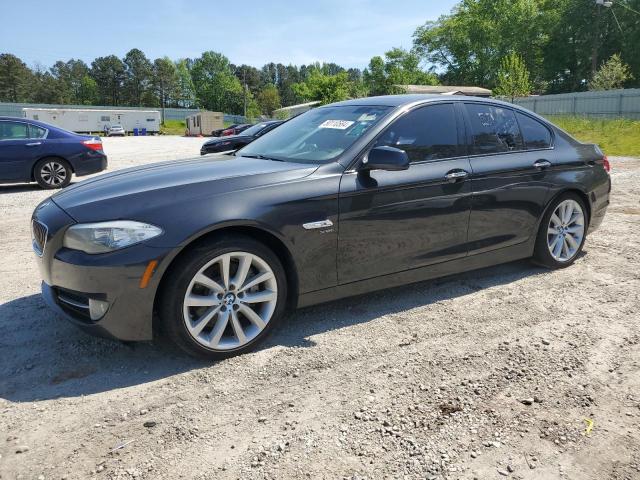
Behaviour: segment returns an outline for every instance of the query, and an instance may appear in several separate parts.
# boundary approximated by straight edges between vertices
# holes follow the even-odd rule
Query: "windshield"
[[[323,107],[309,111],[292,119],[253,142],[239,151],[236,155],[265,157],[286,161],[308,163],[328,163],[340,155],[368,130],[390,111],[392,107],[382,106],[363,106],[347,105],[343,106]]]
[[[258,133],[265,128],[268,124],[266,123],[260,123],[246,129],[243,133],[243,135],[250,135],[248,136],[254,135]]]

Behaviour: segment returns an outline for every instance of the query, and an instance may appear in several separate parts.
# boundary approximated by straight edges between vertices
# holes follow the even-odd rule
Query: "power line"
[[[616,2],[624,8],[638,15],[640,15],[640,12],[632,8],[623,1],[622,0],[618,0],[618,2]]]

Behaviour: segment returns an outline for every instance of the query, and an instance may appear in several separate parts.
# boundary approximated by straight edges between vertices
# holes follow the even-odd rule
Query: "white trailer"
[[[23,117],[40,121],[71,131],[79,133],[102,132],[113,125],[120,125],[129,133],[137,129],[141,132],[145,128],[147,134],[159,133],[160,127],[160,112],[156,110],[115,110],[85,109],[41,108],[23,108]]]

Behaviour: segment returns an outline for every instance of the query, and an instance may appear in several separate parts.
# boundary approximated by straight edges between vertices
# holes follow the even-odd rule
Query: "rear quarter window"
[[[549,129],[540,122],[526,115],[516,111],[516,116],[521,130],[525,148],[528,150],[550,148],[552,143],[552,135]]]

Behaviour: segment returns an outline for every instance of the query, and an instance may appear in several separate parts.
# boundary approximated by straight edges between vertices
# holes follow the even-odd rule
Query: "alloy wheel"
[[[227,350],[239,348],[253,340],[265,329],[275,310],[278,296],[276,278],[273,271],[266,261],[252,253],[239,251],[222,254],[205,264],[193,277],[186,291],[183,303],[184,320],[189,333],[195,341],[212,350]]]
[[[578,251],[583,241],[585,230],[584,214],[581,205],[573,199],[567,199],[559,204],[551,215],[547,231],[547,242],[549,250],[553,258],[559,262],[566,262],[572,259]]]
[[[68,173],[66,168],[61,164],[54,161],[45,163],[40,170],[40,175],[42,179],[47,185],[54,186],[58,186],[63,184],[67,178]]]

